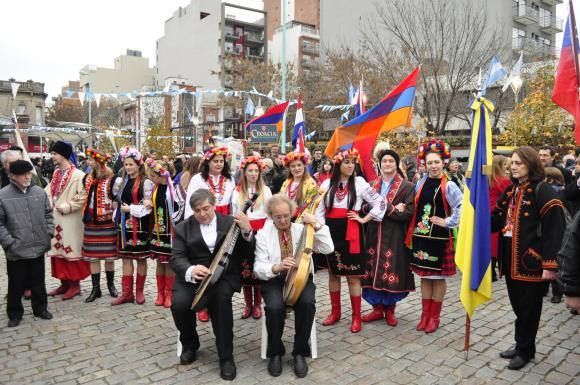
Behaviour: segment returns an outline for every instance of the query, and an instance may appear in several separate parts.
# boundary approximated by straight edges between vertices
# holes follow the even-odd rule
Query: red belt
[[[267,218],[262,218],[264,219],[260,219],[250,220],[250,225],[253,231],[256,232],[264,227],[265,221],[266,223]]]
[[[349,241],[349,252],[353,254],[360,254],[360,224],[355,220],[351,219],[347,219],[346,240]],[[347,215],[349,211],[348,209],[340,208],[334,208],[326,212],[326,218],[337,219],[348,218]],[[350,210],[352,211],[358,214],[358,211]]]
[[[230,215],[230,205],[224,205],[220,206],[216,206],[216,207],[215,211],[222,214],[226,215]]]

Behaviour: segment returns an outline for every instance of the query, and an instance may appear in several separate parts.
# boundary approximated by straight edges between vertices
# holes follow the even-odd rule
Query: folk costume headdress
[[[244,169],[250,164],[256,164],[259,168],[261,172],[265,170],[266,166],[264,162],[260,156],[256,156],[252,155],[253,156],[249,156],[242,160],[242,161],[239,168]]]
[[[298,152],[294,151],[289,153],[284,156],[283,163],[285,167],[288,167],[293,161],[300,160],[305,166],[309,164],[310,160],[310,156],[307,154],[302,152]]]
[[[143,157],[141,153],[136,149],[132,147],[125,147],[125,148],[121,150],[119,154],[123,160],[128,159],[126,158],[131,158],[136,162],[139,167],[143,164]]]
[[[73,150],[72,144],[62,141],[57,141],[50,147],[50,152],[54,152],[62,156],[69,161],[76,167],[78,164],[77,160],[76,155]]]
[[[418,157],[419,162],[423,161],[424,163],[426,157],[428,153],[432,152],[437,153],[443,158],[444,164],[448,162],[451,155],[450,148],[448,144],[441,140],[432,139],[428,142],[424,143],[419,146]]]
[[[101,152],[95,149],[91,148],[90,148],[86,150],[86,155],[96,160],[103,169],[106,168],[107,164],[111,161],[111,157],[103,152]]]
[[[230,153],[228,148],[224,146],[220,146],[222,147],[213,147],[209,149],[205,152],[203,156],[204,160],[208,161],[212,159],[217,155],[220,155],[224,157],[224,161],[231,157],[231,153]]]
[[[353,148],[346,150],[342,151],[338,151],[335,155],[333,159],[334,164],[340,164],[344,159],[349,158],[353,158],[356,163],[360,163],[360,155],[359,151],[355,148]]]
[[[169,218],[171,222],[171,233],[173,233],[174,219],[174,214],[175,192],[170,172],[164,167],[153,159],[149,158],[145,163],[150,170],[161,177],[165,177],[167,184],[166,200],[169,213]],[[156,204],[157,199],[156,198],[158,190],[158,185],[155,185],[152,195],[153,213],[155,223],[154,225],[154,229],[157,235],[158,241],[160,237],[158,212]]]

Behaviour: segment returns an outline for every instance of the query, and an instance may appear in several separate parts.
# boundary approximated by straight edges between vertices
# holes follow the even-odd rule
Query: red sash
[[[353,254],[360,254],[360,226],[357,221],[352,219],[348,219],[347,223],[346,234],[346,238],[349,242],[349,252]],[[336,219],[347,218],[349,210],[344,208],[333,208],[326,212],[326,217],[329,218]],[[358,211],[351,210],[353,211],[358,214]]]
[[[226,215],[230,215],[230,205],[224,205],[220,206],[216,206],[216,207],[215,211],[222,214]]]

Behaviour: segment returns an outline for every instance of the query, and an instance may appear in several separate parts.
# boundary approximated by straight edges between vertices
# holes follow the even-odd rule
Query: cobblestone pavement
[[[513,316],[503,281],[494,285],[494,300],[476,311],[472,324],[471,349],[468,361],[463,358],[465,314],[458,299],[460,276],[451,279],[443,308],[440,330],[428,335],[415,330],[420,310],[420,296],[418,292],[411,295],[397,307],[399,325],[392,329],[384,321],[364,324],[362,332],[352,335],[349,330],[350,308],[347,292],[343,290],[343,320],[331,327],[324,327],[318,323],[330,310],[325,274],[318,274],[315,279],[317,285],[318,359],[309,361],[310,371],[305,379],[297,380],[293,373],[290,354],[284,357],[284,373],[275,380],[267,374],[266,362],[260,359],[261,321],[239,319],[242,309],[242,295],[237,293],[234,299],[235,358],[238,370],[237,384],[335,384],[486,384],[580,384],[580,316],[572,316],[561,304],[553,305],[545,298],[535,361],[519,372],[506,369],[507,361],[498,357],[499,352],[513,346]],[[167,309],[154,306],[155,286],[154,263],[150,264],[146,290],[146,305],[125,304],[111,309],[109,296],[105,296],[88,305],[83,301],[90,291],[90,279],[83,282],[82,295],[66,302],[58,298],[49,298],[49,308],[55,319],[48,321],[33,318],[28,300],[22,324],[16,329],[6,328],[5,301],[7,282],[4,256],[0,254],[0,305],[2,309],[0,322],[0,384],[193,384],[221,384],[213,334],[208,323],[198,327],[202,346],[196,362],[188,366],[179,366],[176,354],[176,333],[170,313]],[[293,315],[289,315],[284,339],[289,351],[293,336]],[[57,286],[57,281],[51,277],[47,265],[47,286],[49,290]],[[364,304],[363,311],[368,311],[370,307]],[[120,276],[116,285],[120,289]],[[101,285],[105,284],[104,273]]]

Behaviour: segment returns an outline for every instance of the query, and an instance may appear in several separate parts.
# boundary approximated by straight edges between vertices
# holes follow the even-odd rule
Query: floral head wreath
[[[132,158],[140,167],[143,163],[143,157],[141,153],[136,149],[132,147],[126,147],[120,151],[120,155],[124,161],[126,158]]]
[[[107,163],[111,161],[111,157],[108,155],[95,149],[91,148],[90,148],[86,150],[86,155],[94,159],[103,167],[104,167],[108,164]]]
[[[229,152],[228,148],[224,146],[220,146],[222,147],[213,147],[206,151],[203,156],[204,160],[209,160],[213,159],[216,155],[220,155],[224,157],[224,160],[232,156]]]
[[[242,161],[239,168],[244,169],[250,164],[255,164],[259,167],[260,171],[263,171],[266,167],[261,157],[252,155],[253,156],[249,156],[242,160]]]
[[[337,152],[334,157],[333,160],[334,164],[340,164],[344,159],[349,158],[354,158],[355,162],[358,163],[360,162],[360,155],[359,151],[355,148],[350,148],[352,149]]]
[[[428,153],[433,152],[440,154],[445,163],[447,162],[451,156],[450,148],[449,145],[442,140],[436,140],[434,139],[426,143],[421,144],[419,148],[418,157],[419,162],[424,161]]]
[[[283,161],[285,167],[287,167],[294,161],[298,160],[303,161],[304,165],[308,165],[310,160],[310,158],[308,154],[300,152],[290,152],[285,155]]]
[[[168,170],[164,168],[161,164],[156,162],[154,159],[150,158],[145,162],[148,167],[154,172],[159,175],[165,177],[170,177],[170,174]]]

